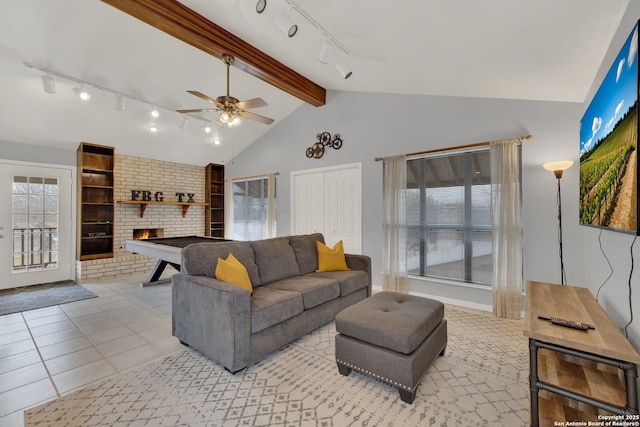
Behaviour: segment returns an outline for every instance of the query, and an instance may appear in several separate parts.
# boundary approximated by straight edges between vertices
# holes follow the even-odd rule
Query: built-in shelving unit
[[[224,201],[225,197],[224,172],[224,165],[214,164],[207,164],[205,176],[205,200],[209,207],[206,211],[205,218],[205,235],[208,236],[224,238],[224,232],[225,228],[224,219]]]
[[[115,151],[113,147],[104,146],[82,142],[77,150],[78,160],[78,234],[77,251],[79,260],[87,260],[113,257],[114,203],[114,171]]]

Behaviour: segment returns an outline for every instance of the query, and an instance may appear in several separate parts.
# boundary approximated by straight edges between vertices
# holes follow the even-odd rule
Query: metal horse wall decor
[[[333,136],[328,132],[317,133],[317,141],[310,147],[306,148],[306,157],[311,158],[320,159],[323,155],[325,151],[325,147],[327,146],[337,150],[341,148],[343,143],[340,134],[336,134]]]

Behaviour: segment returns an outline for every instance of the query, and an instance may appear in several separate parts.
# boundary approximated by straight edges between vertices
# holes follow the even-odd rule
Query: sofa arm
[[[231,372],[239,371],[248,365],[250,358],[250,294],[246,289],[205,276],[197,276],[180,273],[172,276],[172,333],[182,342],[204,354],[222,365]]]
[[[361,270],[366,272],[368,276],[368,285],[367,296],[371,296],[372,290],[371,258],[365,255],[349,254],[345,254],[345,257],[347,265],[351,270]]]

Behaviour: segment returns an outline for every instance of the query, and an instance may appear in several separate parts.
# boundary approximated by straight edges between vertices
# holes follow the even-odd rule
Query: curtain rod
[[[462,145],[444,148],[434,149],[417,152],[414,152],[405,154],[406,157],[410,157],[419,155],[435,153],[443,152],[461,149],[471,148],[484,146],[488,146],[492,142],[496,142],[494,141],[483,141],[485,142],[471,143],[473,144]],[[531,135],[522,136],[513,138],[509,138],[498,140],[495,141],[499,141],[510,139],[523,140],[528,140],[534,137]],[[373,161],[380,161],[384,160],[388,157],[375,157]]]
[[[257,175],[243,177],[231,178],[226,179],[225,181],[248,180],[259,178],[268,177],[271,175],[275,176],[279,175],[279,172],[272,172],[274,173],[270,173]]]

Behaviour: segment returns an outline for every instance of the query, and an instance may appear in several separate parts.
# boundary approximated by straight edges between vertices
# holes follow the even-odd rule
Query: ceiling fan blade
[[[274,122],[274,120],[257,114],[245,111],[238,111],[238,114],[242,117],[269,125]]]
[[[207,112],[211,112],[220,111],[216,108],[211,108],[207,109],[188,109],[176,110],[176,112],[181,113],[190,113]]]
[[[219,107],[223,107],[223,104],[212,98],[197,91],[187,91],[187,92],[204,100],[210,103]]]
[[[260,98],[253,98],[255,99],[246,100],[238,102],[236,105],[237,108],[244,110],[261,107],[267,106],[268,105],[265,101]]]

